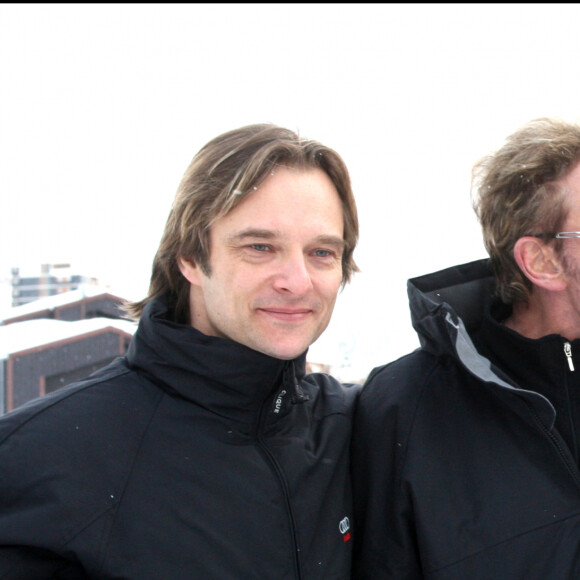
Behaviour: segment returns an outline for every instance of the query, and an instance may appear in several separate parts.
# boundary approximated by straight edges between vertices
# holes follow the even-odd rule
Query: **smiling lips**
[[[296,308],[274,307],[268,307],[264,308],[258,308],[259,311],[277,320],[284,322],[300,322],[306,319],[306,318],[315,311],[310,308]]]

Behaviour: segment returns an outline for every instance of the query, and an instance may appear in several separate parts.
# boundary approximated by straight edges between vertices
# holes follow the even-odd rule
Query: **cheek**
[[[326,279],[318,284],[317,287],[319,294],[323,299],[329,303],[331,303],[335,301],[339,290],[342,279],[342,276],[337,276],[330,279]]]

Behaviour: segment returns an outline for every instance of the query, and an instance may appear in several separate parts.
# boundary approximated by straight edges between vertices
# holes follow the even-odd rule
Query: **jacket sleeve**
[[[65,561],[59,561],[51,554],[20,546],[9,546],[1,545],[0,550],[0,579],[7,580],[87,580],[87,576],[75,568],[73,564]]]
[[[16,435],[4,439],[0,444],[0,580],[49,580],[64,578],[73,580],[84,578],[73,573],[72,564],[50,550],[49,545],[59,525],[58,519],[40,518],[46,498],[38,491],[36,483],[45,470],[38,456],[31,456],[20,444],[20,438]],[[4,432],[6,419],[0,424],[0,434]],[[42,443],[36,445],[38,453],[42,453]],[[31,475],[35,470],[37,475]]]
[[[103,518],[98,518],[107,508],[90,486],[90,482],[97,479],[91,465],[81,459],[88,446],[75,443],[75,434],[81,433],[83,426],[71,419],[67,423],[47,419],[49,413],[35,412],[36,406],[22,407],[0,419],[0,580],[85,580],[90,577],[69,544],[73,538],[85,538],[96,545],[95,534],[99,534]]]
[[[152,388],[129,374],[125,367],[110,365],[89,378],[29,402],[0,418],[0,580],[85,580],[104,577],[102,570],[109,538],[140,444],[160,401],[166,396],[160,389]]]
[[[422,386],[416,371],[417,363],[413,354],[392,364],[378,368],[372,373],[363,388],[355,415],[352,448],[352,466],[354,498],[355,534],[353,569],[353,580],[417,580],[423,578],[416,538],[411,487],[405,479],[405,461],[409,437]]]

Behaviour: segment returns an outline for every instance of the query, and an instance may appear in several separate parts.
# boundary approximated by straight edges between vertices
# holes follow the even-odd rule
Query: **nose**
[[[274,287],[278,292],[300,296],[305,295],[312,287],[312,280],[305,257],[302,253],[285,257],[281,262],[274,278]]]

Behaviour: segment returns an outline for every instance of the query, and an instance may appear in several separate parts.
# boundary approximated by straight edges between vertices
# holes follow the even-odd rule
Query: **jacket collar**
[[[543,421],[551,429],[555,420],[555,411],[551,403],[543,396],[535,392],[522,389],[509,378],[503,371],[491,363],[489,359],[480,354],[474,345],[470,335],[480,327],[485,312],[486,304],[490,301],[494,285],[494,278],[487,258],[462,265],[456,266],[409,280],[407,285],[413,326],[417,332],[423,349],[437,356],[447,355],[456,359],[472,374],[484,383],[494,385],[517,393],[532,403]]]
[[[293,393],[293,402],[300,402],[307,397],[302,393],[299,383],[304,374],[306,353],[292,361],[285,361],[260,353],[233,341],[205,335],[190,326],[176,323],[171,320],[169,307],[166,298],[152,300],[146,307],[127,353],[127,359],[129,366],[142,373],[167,391],[201,405],[220,415],[236,421],[252,422],[266,400],[283,387]]]

